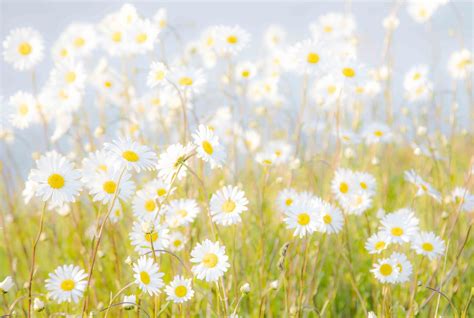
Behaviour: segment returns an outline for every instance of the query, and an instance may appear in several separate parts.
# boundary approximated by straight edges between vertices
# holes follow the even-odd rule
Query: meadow
[[[53,43],[45,43],[40,31],[21,24],[3,39],[4,67],[12,68],[28,84],[2,99],[0,210],[0,315],[7,317],[468,317],[473,316],[474,282],[472,228],[474,217],[474,162],[472,64],[471,43],[456,32],[460,45],[441,61],[444,83],[434,82],[429,59],[407,69],[397,69],[392,50],[401,12],[405,12],[421,27],[426,27],[440,10],[456,10],[451,1],[414,1],[387,3],[387,17],[380,23],[384,30],[382,64],[357,59],[361,42],[356,17],[343,5],[340,12],[321,13],[295,43],[288,41],[285,26],[269,25],[261,38],[249,33],[243,25],[210,25],[195,40],[184,43],[170,13],[157,5],[156,12],[141,12],[132,4],[119,5],[100,21],[75,21],[61,27],[61,36]],[[43,83],[35,68],[47,58],[55,63]],[[244,55],[253,46],[262,47],[258,54]]]

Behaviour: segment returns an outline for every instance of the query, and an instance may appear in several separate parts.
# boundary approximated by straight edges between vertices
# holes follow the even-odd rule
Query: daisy
[[[209,282],[214,282],[224,275],[224,274],[230,266],[228,262],[228,258],[225,253],[225,246],[220,246],[220,242],[213,242],[207,239],[200,243],[198,243],[191,252],[191,262],[196,264],[192,267],[192,271],[197,278]]]
[[[292,69],[300,74],[316,74],[319,76],[323,75],[327,70],[327,61],[329,61],[329,51],[318,42],[311,40],[306,40],[302,42],[299,42],[292,46],[289,50],[290,61],[292,61]]]
[[[418,23],[424,23],[428,21],[437,9],[439,5],[437,1],[425,0],[408,0],[407,10],[410,16]]]
[[[399,244],[411,241],[418,232],[418,228],[419,220],[415,216],[413,211],[407,208],[405,208],[392,213],[387,214],[382,218],[381,222],[382,226],[380,230],[386,235],[390,237],[390,241],[394,243],[399,243]]]
[[[43,201],[48,201],[56,206],[60,206],[66,202],[75,202],[76,198],[81,190],[80,174],[79,170],[74,169],[74,165],[65,157],[53,151],[41,156],[36,162],[37,169],[33,169],[29,176],[31,181],[36,183],[35,195],[42,198]]]
[[[357,190],[351,193],[350,193],[344,198],[339,200],[339,204],[342,206],[343,210],[349,214],[358,215],[362,214],[372,206],[372,194],[361,190]]]
[[[104,204],[107,204],[113,201],[114,197],[123,200],[128,200],[135,191],[135,184],[131,179],[131,175],[126,171],[120,170],[114,167],[113,169],[98,173],[96,175],[93,182],[87,185],[89,188],[89,192],[93,197],[93,201],[100,201]]]
[[[200,211],[198,204],[195,200],[191,199],[177,199],[169,202],[169,204],[165,206],[164,211],[166,223],[171,227],[174,228],[192,223]]]
[[[60,37],[60,41],[62,41],[69,50],[67,55],[81,57],[85,57],[90,55],[93,50],[97,47],[97,33],[94,25],[85,23],[73,23],[67,27]]]
[[[157,40],[159,29],[156,29],[154,25],[148,20],[142,20],[140,19],[131,27],[130,34],[132,44],[131,45],[131,51],[137,54],[144,54],[150,51],[152,51]]]
[[[81,173],[82,171],[82,181],[86,184],[91,183],[96,177],[97,179],[97,174],[102,173],[118,168],[118,163],[110,158],[108,152],[101,150],[96,150],[98,151],[88,153],[87,157],[83,159]]]
[[[134,216],[141,220],[145,221],[149,221],[155,219],[156,214],[158,211],[158,205],[156,201],[156,193],[148,190],[138,190],[132,202],[132,209]]]
[[[464,79],[468,77],[472,73],[473,67],[473,63],[472,52],[467,49],[461,49],[463,50],[453,52],[450,57],[448,63],[448,70],[451,76],[456,79]]]
[[[359,188],[358,189],[363,192],[369,193],[370,194],[374,194],[376,191],[376,181],[374,177],[371,174],[362,172],[356,172],[354,175],[355,183],[358,184]]]
[[[221,167],[225,159],[226,155],[223,148],[220,143],[219,139],[209,127],[203,125],[199,125],[198,130],[192,135],[197,151],[197,155],[203,160],[209,163],[212,169],[216,167]]]
[[[128,139],[119,139],[111,143],[107,143],[104,145],[104,149],[111,152],[111,153],[116,160],[126,165],[127,169],[129,170],[133,168],[136,172],[140,172],[142,170],[154,170],[155,168],[157,157],[155,153],[148,146],[142,145],[135,141]]]
[[[342,90],[343,86],[343,82],[337,77],[331,74],[328,74],[315,82],[314,87],[311,91],[311,95],[313,99],[316,103],[324,108],[330,107],[336,105],[338,102],[341,103],[345,100],[345,95]]]
[[[132,231],[129,236],[131,243],[134,247],[135,251],[141,255],[154,252],[153,251],[154,250],[156,254],[160,254],[162,252],[160,250],[166,249],[169,245],[169,230],[165,225],[161,224],[157,221],[152,221],[149,221],[149,223],[141,224],[138,222],[133,223]],[[151,230],[145,227],[145,225],[150,225]],[[152,244],[154,249],[152,250]]]
[[[310,24],[310,30],[314,38],[322,38],[326,40],[333,40],[342,38],[350,36],[355,30],[355,23],[354,18],[350,15],[332,12],[322,15],[318,18],[317,22]]]
[[[460,210],[463,211],[470,213],[470,212],[474,212],[474,195],[470,194],[466,188],[458,187],[456,187],[451,193],[451,195],[452,199],[455,204],[460,206]]]
[[[164,63],[158,62],[152,62],[151,66],[150,64],[150,69],[148,73],[147,80],[147,86],[151,88],[154,88],[160,85],[162,85],[166,83],[166,79],[168,74],[168,70]]]
[[[217,53],[221,55],[234,55],[238,53],[247,46],[250,40],[250,34],[239,26],[219,26],[215,28],[215,43],[214,47]]]
[[[109,217],[111,222],[112,223],[116,223],[123,218],[123,209],[121,204],[119,200],[116,200],[113,207],[111,208],[111,212]]]
[[[281,212],[287,212],[298,198],[298,192],[295,190],[291,188],[287,188],[280,191],[277,197],[277,205]]]
[[[176,188],[171,186],[168,182],[165,181],[160,178],[157,178],[145,184],[144,188],[155,193],[156,199],[161,203],[163,203],[165,199],[169,196],[174,192]]]
[[[171,251],[176,252],[181,251],[184,247],[184,246],[187,241],[187,237],[180,231],[174,231],[169,235],[170,249]]]
[[[35,97],[31,94],[20,91],[12,95],[9,99],[10,111],[9,120],[12,126],[21,129],[27,128],[30,124],[38,119],[38,115],[37,104]]]
[[[85,83],[86,79],[86,74],[82,62],[75,62],[72,60],[66,60],[58,63],[53,70],[51,74],[51,80],[54,85],[60,87],[66,87],[78,89],[80,90],[84,88]]]
[[[416,235],[412,243],[411,248],[418,254],[426,256],[431,260],[433,260],[439,257],[444,254],[445,250],[445,244],[443,240],[432,232],[421,232],[417,235]]]
[[[301,197],[298,201],[293,204],[285,214],[284,222],[286,223],[288,229],[294,229],[294,236],[298,236],[301,238],[306,235],[311,234],[319,228],[320,224],[320,219],[318,218],[319,212],[319,208],[321,204],[319,199],[311,198],[303,199]]]
[[[10,289],[14,286],[14,284],[13,280],[11,276],[7,276],[4,280],[0,282],[0,292],[4,293],[2,294],[8,293]]]
[[[195,95],[201,92],[206,83],[206,79],[204,73],[202,69],[191,68],[187,67],[180,67],[172,69],[167,77],[167,78],[173,87],[179,91],[188,94]]]
[[[396,264],[398,271],[398,275],[396,279],[397,284],[398,283],[404,283],[409,281],[412,273],[412,266],[405,254],[395,252],[390,256],[390,260],[394,262]]]
[[[168,26],[167,11],[165,8],[160,8],[155,14],[153,17],[153,21],[160,29],[164,29]]]
[[[325,233],[338,233],[342,228],[344,221],[343,215],[341,211],[336,207],[328,203],[321,200],[319,206],[319,215],[318,213],[319,221],[319,226],[318,231]]]
[[[178,304],[183,303],[190,300],[194,295],[194,291],[192,288],[192,279],[186,279],[182,276],[175,276],[173,279],[165,289],[167,296],[167,300]]]
[[[256,67],[254,63],[246,61],[247,62],[241,62],[236,65],[236,76],[238,80],[246,81],[252,78],[256,75]]]
[[[284,43],[286,39],[287,33],[281,26],[275,25],[271,25],[266,28],[266,29],[264,33],[264,42],[266,47],[270,49],[272,49],[280,46]]]
[[[160,292],[160,290],[164,285],[162,278],[165,275],[159,271],[159,267],[152,259],[145,256],[141,256],[138,260],[133,266],[135,282],[138,286],[140,290],[147,293],[151,296],[158,295]]]
[[[368,145],[380,143],[387,143],[391,141],[392,139],[392,134],[390,129],[387,125],[380,123],[372,123],[365,128],[363,132],[363,136],[365,140]]]
[[[183,165],[188,158],[191,153],[192,149],[190,145],[183,146],[179,143],[175,144],[168,146],[165,152],[160,155],[158,162],[157,168],[159,177],[169,182],[174,178],[180,180],[186,176],[187,167]]]
[[[336,170],[335,175],[331,183],[331,188],[333,193],[340,202],[345,199],[359,187],[359,185],[355,184],[354,176],[352,171],[347,169],[342,169],[340,168]]]
[[[43,39],[39,32],[31,28],[18,28],[10,31],[3,43],[3,55],[6,62],[11,64],[16,69],[20,71],[27,71],[31,69],[42,60],[44,47],[43,43]]]
[[[365,248],[369,253],[370,254],[379,254],[384,250],[390,245],[390,236],[386,234],[387,233],[380,231],[382,232],[375,233],[370,236],[367,240],[365,244]]]
[[[122,307],[126,310],[131,310],[135,308],[137,306],[136,295],[124,295],[122,304],[123,303]]]
[[[237,187],[234,187],[229,185],[222,188],[212,195],[210,202],[210,213],[213,221],[217,224],[226,226],[242,222],[240,215],[243,212],[248,210],[247,206],[249,202],[245,196],[245,193]]]
[[[407,170],[409,171],[405,171],[404,176],[405,174],[405,180],[417,186],[418,190],[416,194],[416,196],[428,195],[434,199],[438,202],[441,202],[441,194],[433,187],[427,182],[422,179],[414,170]]]
[[[266,151],[269,153],[273,153],[275,158],[274,163],[277,164],[282,164],[288,162],[292,153],[293,153],[293,147],[289,144],[286,142],[282,140],[274,140],[269,143],[266,147]]]
[[[58,303],[69,302],[78,303],[79,299],[82,297],[87,284],[87,275],[84,270],[77,266],[71,265],[65,265],[57,267],[53,272],[49,274],[49,277],[46,281],[46,288],[48,291],[50,297]]]
[[[399,268],[395,260],[390,258],[387,258],[378,260],[373,266],[373,268],[371,271],[378,280],[383,283],[389,283],[393,284],[397,282],[397,280],[399,273]]]

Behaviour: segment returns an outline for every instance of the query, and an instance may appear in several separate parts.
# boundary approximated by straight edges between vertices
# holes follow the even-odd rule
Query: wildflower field
[[[184,23],[176,13],[157,2],[148,2],[146,11],[138,4],[111,2],[105,16],[53,24],[58,36],[49,42],[50,34],[19,16],[13,29],[2,30],[2,75],[0,107],[0,317],[474,317],[474,245],[471,232],[474,219],[474,122],[472,35],[473,3],[444,0],[409,0],[380,2],[386,16],[377,20],[369,14],[361,18],[352,9],[370,8],[370,2],[334,2],[329,11],[318,9],[323,2],[309,4],[312,22],[297,31],[286,28],[284,15],[280,24],[269,21],[259,33],[250,32],[237,14],[231,22],[198,26]],[[395,52],[412,50],[397,33],[405,20],[416,41],[433,43],[430,50],[417,53],[420,58],[399,64]],[[359,53],[367,50],[367,33],[376,31],[358,28],[360,19],[367,19],[380,29],[379,48],[365,61]]]

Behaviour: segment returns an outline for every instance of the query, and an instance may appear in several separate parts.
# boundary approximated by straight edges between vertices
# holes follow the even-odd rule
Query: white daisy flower
[[[199,69],[187,67],[179,67],[171,70],[168,75],[167,78],[171,86],[187,95],[188,93],[192,96],[200,93],[205,85],[206,83],[206,78],[204,73],[202,69]]]
[[[369,194],[374,194],[376,191],[376,181],[374,177],[371,174],[363,172],[355,172],[354,175],[355,183],[359,185],[359,190],[363,192],[365,192]]]
[[[154,170],[156,165],[157,157],[155,152],[151,150],[148,146],[142,145],[135,141],[128,139],[119,139],[111,143],[107,143],[104,145],[104,149],[111,152],[116,159],[123,164],[125,164],[128,170],[133,168],[136,172],[140,172],[142,170]]]
[[[191,199],[177,199],[169,202],[169,204],[164,207],[164,211],[166,223],[172,228],[174,228],[192,223],[200,211],[198,204],[195,200]]]
[[[106,172],[118,168],[118,163],[110,158],[109,153],[103,150],[96,150],[98,151],[88,153],[87,157],[82,160],[82,167],[81,171],[82,175],[82,181],[86,184],[94,181],[98,174]]]
[[[169,247],[171,251],[176,252],[181,251],[184,247],[184,246],[187,241],[187,237],[180,231],[175,231],[170,233],[169,238],[169,243],[170,241]]]
[[[77,266],[71,265],[64,265],[56,268],[53,272],[49,274],[49,277],[46,281],[46,288],[51,298],[58,303],[69,302],[78,303],[79,299],[82,297],[87,284],[87,275],[84,270]]]
[[[323,77],[322,77],[315,82],[314,87],[310,92],[312,97],[316,104],[324,108],[329,108],[337,104],[338,102],[342,104],[346,97],[343,91],[343,82],[337,77],[331,74],[329,74]]]
[[[148,190],[141,190],[137,191],[135,196],[132,202],[132,209],[134,216],[141,220],[145,221],[149,221],[155,219],[156,215],[158,212],[158,205],[156,201],[156,193]]]
[[[153,259],[149,258],[145,256],[141,256],[138,260],[133,266],[135,282],[138,286],[140,290],[147,293],[151,296],[157,295],[161,292],[160,290],[164,285],[162,278],[164,274],[158,270],[160,270],[158,264],[154,263]]]
[[[93,50],[97,47],[97,33],[93,24],[81,23],[73,23],[68,26],[65,31],[61,34],[60,39],[61,42],[65,43],[65,47],[69,49],[66,54],[66,57],[85,57],[90,55]]]
[[[373,266],[373,268],[371,271],[378,280],[383,283],[390,283],[392,284],[396,283],[400,272],[398,267],[396,261],[390,258],[386,258],[378,260]]]
[[[353,192],[348,194],[347,196],[339,200],[339,203],[345,212],[349,213],[347,214],[359,215],[363,214],[365,211],[372,207],[372,195],[366,191],[360,190],[358,189]]]
[[[453,203],[460,206],[460,210],[463,211],[470,213],[470,212],[474,212],[474,195],[470,194],[466,188],[460,187],[456,187],[451,193],[451,198],[452,196]]]
[[[165,181],[160,178],[157,178],[149,182],[144,185],[144,188],[155,193],[157,199],[160,203],[164,203],[165,198],[169,197],[174,192],[176,188],[171,186],[168,182]]]
[[[183,164],[188,157],[191,153],[192,147],[189,145],[184,146],[179,143],[175,144],[168,146],[165,152],[160,155],[159,158],[157,167],[158,171],[158,176],[169,183],[174,177],[178,180],[180,180],[186,176],[187,168]]]
[[[305,40],[304,42],[299,42],[292,46],[289,50],[289,61],[291,61],[291,68],[295,71],[300,74],[308,74],[321,76],[325,74],[328,68],[329,54],[328,49],[321,45],[321,43],[316,41],[310,40]]]
[[[194,295],[194,291],[192,288],[192,279],[187,279],[182,276],[175,276],[168,286],[166,286],[165,291],[167,295],[167,300],[178,304],[186,302],[190,300]]]
[[[148,20],[141,20],[141,19],[134,23],[130,30],[131,46],[130,50],[136,54],[144,54],[153,50],[154,46],[157,41],[159,30]]]
[[[197,155],[203,160],[209,163],[212,169],[216,167],[221,167],[226,157],[224,150],[219,141],[219,139],[209,127],[203,125],[199,125],[198,129],[192,136],[195,144],[197,148]]]
[[[453,52],[450,57],[448,63],[448,70],[451,76],[456,79],[465,79],[471,74],[474,67],[473,64],[472,52],[467,49],[461,49],[463,50]]]
[[[372,123],[365,128],[363,132],[363,136],[365,140],[366,144],[370,145],[372,144],[383,143],[387,143],[391,141],[393,136],[392,137],[392,133],[390,129],[387,125],[380,123]]]
[[[14,286],[14,284],[13,280],[11,276],[7,276],[4,280],[0,282],[0,292],[4,294],[4,293],[8,293],[10,289]]]
[[[365,244],[365,248],[369,253],[370,254],[379,254],[384,250],[390,245],[390,236],[386,234],[387,233],[380,231],[382,232],[375,233],[370,236],[367,240]]]
[[[69,59],[56,63],[55,67],[51,73],[51,81],[53,85],[63,88],[64,87],[77,89],[81,90],[84,88],[86,79],[86,74],[82,63]]]
[[[381,220],[382,226],[380,230],[385,234],[390,237],[390,241],[394,243],[405,243],[411,241],[418,233],[418,228],[419,220],[415,216],[413,211],[407,208],[404,208],[392,213],[386,214]]]
[[[309,27],[312,34],[313,38],[321,38],[327,40],[336,40],[345,38],[351,36],[355,30],[356,26],[355,24],[354,17],[350,15],[335,12],[331,12],[326,14],[322,15],[318,18],[317,22],[311,23]]]
[[[254,63],[248,61],[244,61],[237,64],[235,69],[236,71],[236,76],[238,80],[245,81],[249,80],[255,76],[257,72],[257,71],[256,67]]]
[[[342,228],[344,222],[344,218],[342,212],[336,207],[326,202],[319,200],[319,212],[318,216],[319,220],[319,224],[318,231],[325,233],[338,233]]]
[[[418,254],[426,256],[431,260],[436,259],[443,255],[445,251],[445,244],[443,240],[432,232],[421,232],[415,236],[412,242],[411,248]]]
[[[30,180],[36,183],[35,195],[42,198],[43,201],[49,201],[56,206],[60,206],[64,203],[69,202],[75,202],[77,196],[81,190],[80,171],[75,169],[73,164],[65,157],[53,151],[41,156],[36,162],[37,169],[33,169],[29,176]]]
[[[286,213],[285,211],[285,216],[284,221],[286,224],[288,229],[294,229],[294,236],[298,236],[301,238],[306,235],[312,234],[314,232],[319,228],[320,224],[319,212],[319,208],[321,204],[319,200],[314,198],[310,198],[306,199],[299,198],[296,202],[295,201]]]
[[[147,225],[151,225],[151,229],[146,229],[138,222],[133,223],[132,231],[129,236],[131,243],[134,247],[135,251],[141,255],[154,252],[152,251],[154,250],[156,254],[160,254],[162,252],[160,250],[166,249],[169,245],[169,230],[165,225],[161,224],[157,221],[148,221]],[[153,250],[151,249],[153,244]]]
[[[123,209],[121,204],[119,200],[116,200],[113,207],[111,208],[111,212],[109,218],[111,222],[112,223],[116,223],[123,218]]]
[[[39,32],[31,28],[18,28],[10,31],[3,43],[3,55],[6,62],[10,64],[16,69],[20,71],[27,71],[31,69],[42,60],[44,54],[43,52],[44,48],[43,39]]]
[[[342,200],[347,199],[350,194],[355,192],[359,185],[355,184],[354,175],[352,171],[348,169],[340,168],[336,170],[335,175],[331,183],[332,192],[340,203]]]
[[[298,192],[295,190],[291,188],[287,188],[282,190],[278,193],[277,200],[277,205],[280,211],[283,212],[287,212],[297,199],[298,197]]]
[[[32,123],[38,120],[39,116],[37,103],[35,97],[31,94],[20,91],[17,92],[9,98],[10,112],[9,121],[13,127],[20,129],[26,128]]]
[[[281,26],[275,25],[269,25],[264,32],[264,41],[265,45],[268,49],[272,49],[280,46],[284,43],[286,39],[287,33]]]
[[[137,306],[136,295],[124,295],[123,299],[123,303],[122,308],[124,308],[126,310],[131,310],[135,308]]]
[[[152,62],[150,66],[150,69],[148,73],[147,80],[147,86],[151,88],[154,88],[160,85],[166,84],[166,79],[168,74],[168,70],[165,64],[164,64],[160,62]]]
[[[247,46],[250,40],[250,34],[239,26],[219,26],[215,27],[215,42],[214,47],[217,53],[221,55],[234,55],[238,53]]]
[[[93,197],[93,201],[100,201],[104,204],[107,204],[113,200],[115,195],[117,199],[128,200],[135,191],[135,184],[131,179],[131,175],[126,171],[114,167],[114,168],[106,171],[97,173],[93,180],[94,181],[86,185],[89,187],[89,192]]]
[[[165,29],[168,25],[167,10],[164,8],[160,8],[155,14],[153,17],[153,22],[161,29]]]
[[[243,212],[248,210],[247,206],[249,202],[245,196],[245,193],[237,187],[234,187],[229,185],[222,188],[212,195],[210,202],[210,214],[214,223],[226,226],[242,222],[240,215]]]
[[[427,182],[422,179],[414,170],[407,170],[409,171],[405,171],[404,176],[405,174],[405,180],[417,186],[418,190],[416,194],[416,196],[428,195],[434,199],[438,202],[441,202],[441,194],[433,187]]]
[[[398,283],[404,283],[409,281],[412,273],[412,266],[405,254],[395,252],[390,256],[390,260],[391,260],[396,264],[398,271],[398,275],[396,279],[397,284]]]
[[[207,239],[200,243],[198,243],[191,252],[191,262],[196,264],[192,267],[192,271],[197,278],[209,282],[214,282],[224,275],[230,266],[228,262],[228,258],[225,253],[225,246],[220,246],[220,242],[213,242]]]

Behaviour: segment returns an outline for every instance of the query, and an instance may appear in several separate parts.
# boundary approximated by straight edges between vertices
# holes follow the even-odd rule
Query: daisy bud
[[[290,315],[296,315],[298,311],[298,308],[297,307],[293,305],[293,306],[290,307]]]
[[[241,286],[240,291],[244,294],[246,294],[250,292],[250,287],[249,283],[245,283]]]
[[[134,295],[125,295],[123,301],[124,304],[121,306],[126,310],[131,310],[135,308],[136,304],[136,296]]]
[[[88,152],[92,151],[92,145],[90,143],[86,143],[84,147],[84,149]]]
[[[143,222],[141,225],[141,227],[144,233],[152,233],[154,229],[154,226],[152,222]]]
[[[450,214],[445,211],[444,210],[441,214],[441,218],[444,219],[448,218],[449,215]]]
[[[291,170],[293,170],[298,169],[301,165],[301,161],[297,158],[295,159],[290,162],[290,166],[289,166]]]
[[[414,150],[414,155],[419,156],[421,153],[421,149],[418,147],[417,146]]]
[[[387,30],[394,30],[398,27],[400,22],[398,18],[397,17],[393,15],[388,15],[383,21],[383,27]]]
[[[39,152],[33,152],[32,155],[32,159],[34,160],[38,160],[40,157],[41,156]]]
[[[125,258],[125,263],[128,265],[132,264],[132,260],[130,256],[127,256],[126,260]]]
[[[425,126],[421,126],[420,127],[419,126],[417,130],[417,134],[418,136],[422,136],[426,135],[427,129]]]
[[[7,276],[1,283],[0,281],[0,290],[2,293],[6,293],[12,288],[14,284],[12,279],[11,276]]]
[[[36,298],[34,299],[33,308],[36,312],[40,312],[44,310],[45,306],[44,302],[39,299],[40,298]]]
[[[376,314],[374,312],[370,311],[368,314],[367,318],[377,318]]]
[[[353,149],[351,148],[346,148],[344,151],[344,155],[347,159],[351,159],[354,158],[355,154]]]
[[[278,288],[279,282],[278,280],[275,280],[270,283],[270,288],[274,290],[276,290]]]
[[[94,137],[98,138],[99,137],[103,136],[105,132],[104,128],[100,126],[98,127],[94,130]]]
[[[376,165],[375,166],[379,164],[379,159],[377,157],[373,157],[371,161],[372,165]]]

